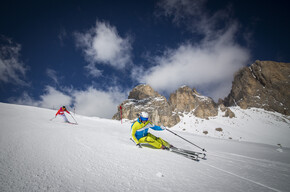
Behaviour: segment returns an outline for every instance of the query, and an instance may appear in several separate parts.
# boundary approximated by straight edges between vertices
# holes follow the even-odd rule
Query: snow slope
[[[178,130],[200,135],[219,138],[227,139],[231,139],[240,141],[244,141],[267,144],[272,145],[277,145],[279,144],[285,147],[290,147],[290,116],[286,116],[276,112],[270,112],[262,109],[254,108],[244,110],[238,107],[229,107],[235,114],[237,118],[233,118],[223,117],[225,113],[219,110],[219,115],[208,120],[201,119],[196,117],[189,113],[187,114],[182,114],[183,118],[182,118],[180,123],[173,127],[174,130]]]
[[[93,118],[78,115],[74,116],[80,125],[65,124],[56,119],[49,121],[57,111],[27,106],[23,106],[0,103],[0,191],[25,191],[29,192],[36,191],[119,191],[221,191],[289,191],[290,185],[289,181],[290,175],[290,148],[285,148],[277,150],[277,146],[225,139],[221,139],[204,136],[198,136],[191,133],[178,130],[174,131],[189,140],[207,149],[207,159],[196,162],[170,152],[143,147],[142,149],[137,148],[129,139],[130,129],[130,124],[112,120]],[[193,146],[167,131],[157,132],[151,131],[156,135],[160,136],[176,146],[188,149],[197,150]]]

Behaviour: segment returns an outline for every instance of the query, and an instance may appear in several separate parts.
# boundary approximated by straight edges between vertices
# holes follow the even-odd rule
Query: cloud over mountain
[[[75,33],[76,42],[76,46],[81,48],[84,54],[85,58],[89,63],[86,67],[90,74],[96,77],[100,76],[103,72],[95,66],[99,64],[108,65],[112,67],[117,69],[121,69],[131,63],[131,46],[130,37],[122,38],[118,33],[116,27],[110,25],[109,23],[97,21],[95,27],[91,29],[84,33],[78,33],[80,32]]]
[[[198,87],[199,91],[205,92],[216,100],[224,97],[229,93],[234,73],[240,68],[248,64],[250,57],[250,52],[246,48],[241,46],[236,40],[236,36],[239,31],[239,23],[232,19],[227,19],[230,17],[224,9],[211,15],[206,10],[204,5],[205,1],[185,1],[162,1],[158,4],[161,8],[161,15],[172,18],[173,23],[180,27],[184,27],[194,35],[198,34],[204,37],[199,41],[188,40],[182,43],[176,48],[169,48],[164,51],[162,55],[155,55],[153,61],[155,65],[147,70],[145,74],[140,80],[140,82],[145,82],[151,85],[155,90],[167,93],[170,93],[184,84],[193,87]],[[218,25],[219,21],[224,21],[224,25]]]
[[[0,38],[0,82],[9,83],[11,83],[23,86],[28,85],[28,83],[24,81],[25,76],[28,69],[28,65],[27,67],[20,59],[21,45],[12,41],[11,39],[1,35]]]

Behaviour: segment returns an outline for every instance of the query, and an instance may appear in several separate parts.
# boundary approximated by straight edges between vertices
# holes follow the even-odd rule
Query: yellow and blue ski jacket
[[[149,128],[154,129],[152,130],[162,131],[163,129],[159,126],[154,125],[149,121],[148,120],[145,124],[141,122],[139,118],[138,119],[138,120],[134,122],[131,126],[131,134],[132,138],[136,144],[139,144],[139,139],[148,135],[148,132]]]

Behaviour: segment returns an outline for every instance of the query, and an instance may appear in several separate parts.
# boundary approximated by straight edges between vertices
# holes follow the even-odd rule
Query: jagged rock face
[[[224,117],[234,118],[235,117],[235,113],[233,112],[228,108],[227,107]]]
[[[189,112],[196,107],[196,101],[194,93],[192,89],[187,86],[182,86],[184,87],[179,88],[176,92],[171,94],[169,98],[169,102],[172,107],[173,110],[177,112]]]
[[[222,112],[225,112],[226,110],[228,108],[223,105],[225,104],[220,104],[219,106]]]
[[[169,102],[171,106],[173,111],[178,112],[189,112],[195,109],[193,113],[194,113],[195,116],[202,118],[207,118],[212,116],[216,116],[218,114],[218,110],[217,106],[214,101],[210,98],[208,97],[202,96],[194,89],[192,89],[187,86],[182,86],[184,87],[179,88],[176,92],[170,95]]]
[[[226,117],[233,118],[235,117],[235,113],[229,108],[224,106],[225,105],[221,103],[219,106],[220,110],[223,112],[225,112],[225,115],[222,117]]]
[[[134,88],[133,89],[129,94],[128,99],[133,99],[140,100],[151,97],[161,97],[161,95],[157,92],[153,90],[153,88],[148,85],[142,85],[144,84],[140,85],[139,85]]]
[[[225,105],[230,106],[238,105],[244,109],[252,107],[262,108],[266,110],[275,111],[286,115],[290,115],[290,63],[282,63],[270,61],[257,61],[249,67],[245,67],[238,71],[235,75],[230,94],[226,97],[224,101]]]
[[[157,125],[162,125],[166,126],[171,127],[177,124],[180,120],[179,115],[173,114],[170,106],[167,101],[167,99],[163,96],[161,96],[156,92],[148,85],[139,85],[132,90],[127,100],[126,100],[121,104],[122,108],[122,118],[133,120],[137,118],[139,113],[143,111],[148,112],[149,116],[149,120],[153,123]],[[118,112],[113,116],[113,120],[114,119],[120,120],[120,110],[118,106]]]
[[[220,109],[225,113],[224,117],[235,117],[235,114],[228,108],[222,105],[223,102],[226,106],[233,106],[238,105],[244,109],[252,107],[262,108],[267,110],[276,111],[286,115],[290,115],[290,63],[281,63],[270,61],[257,61],[249,67],[244,67],[235,74],[231,92],[224,100],[219,100]],[[211,98],[200,95],[197,91],[186,86],[179,88],[176,92],[171,94],[168,103],[166,99],[155,91],[148,85],[139,85],[130,92],[128,99],[121,104],[123,108],[122,112],[124,118],[131,120],[136,119],[138,113],[145,111],[149,113],[150,119],[153,123],[170,127],[175,125],[181,120],[177,114],[181,115],[179,112],[193,113],[197,117],[206,119],[210,117],[218,115],[218,108],[216,103]],[[120,120],[120,112],[118,107],[118,111],[112,118]]]
[[[208,119],[210,117],[217,116],[218,114],[218,109],[216,103],[210,98],[205,98],[207,99],[200,100],[196,108],[193,112],[193,114],[197,117],[205,119]]]

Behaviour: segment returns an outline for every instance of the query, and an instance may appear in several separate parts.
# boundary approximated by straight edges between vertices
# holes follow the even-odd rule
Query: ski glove
[[[142,148],[141,144],[139,143],[135,145],[138,146],[140,148]]]
[[[166,130],[166,127],[162,125],[163,126],[160,126],[162,130]]]

